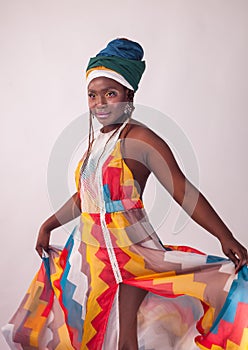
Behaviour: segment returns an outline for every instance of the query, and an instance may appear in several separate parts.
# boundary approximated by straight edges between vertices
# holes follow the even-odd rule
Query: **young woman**
[[[202,349],[248,349],[248,294],[247,251],[235,238],[205,198],[184,176],[167,144],[145,125],[132,119],[133,98],[145,68],[142,48],[138,43],[125,39],[114,39],[95,57],[90,59],[87,69],[88,98],[90,114],[89,147],[76,169],[77,191],[61,209],[42,224],[35,248],[44,261],[19,309],[3,331],[12,349],[117,349],[121,350],[152,349],[189,349],[188,340],[192,335],[196,322],[199,334],[195,339],[197,346]],[[167,246],[162,244],[147,217],[142,200],[142,196],[148,178],[152,171],[165,188],[195,221],[220,240],[223,251],[229,259],[208,256],[192,248]],[[78,216],[81,223],[74,229],[62,252],[49,245],[51,231]],[[95,117],[102,126],[98,135],[95,139],[91,120]]]

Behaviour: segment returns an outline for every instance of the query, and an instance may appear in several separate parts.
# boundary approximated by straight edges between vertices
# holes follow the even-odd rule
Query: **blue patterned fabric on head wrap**
[[[100,51],[96,56],[115,56],[133,60],[141,61],[143,59],[144,53],[143,49],[139,43],[130,40],[124,39],[114,39],[108,43],[107,47]]]

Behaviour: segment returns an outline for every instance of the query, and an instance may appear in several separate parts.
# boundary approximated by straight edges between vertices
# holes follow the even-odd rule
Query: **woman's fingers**
[[[225,239],[222,243],[222,247],[223,251],[228,258],[235,264],[235,272],[237,273],[244,265],[248,264],[248,258],[247,249],[234,238],[229,239]]]
[[[234,252],[230,249],[227,255],[233,262],[235,265],[235,272],[237,273],[242,267],[248,263],[248,259],[247,252],[245,248],[243,248],[236,252]]]
[[[236,272],[238,272],[241,268],[243,266],[248,264],[248,256],[247,251],[244,247],[243,249],[240,249],[242,250],[236,253],[235,252],[235,256],[239,261],[238,265],[236,267]]]
[[[42,252],[41,248],[37,247],[35,248],[39,256],[42,257],[42,254],[41,256]]]
[[[36,246],[36,248],[35,248],[40,257],[42,258],[43,250],[41,246]]]
[[[235,267],[235,272],[237,272],[239,270],[240,266],[240,261],[234,253],[233,253],[230,249],[227,254],[226,254],[229,259],[230,257],[230,260],[234,263]]]
[[[48,246],[44,246],[40,244],[37,244],[35,249],[36,249],[37,252],[41,258],[45,257],[48,252]]]
[[[36,245],[36,248],[35,248],[40,257],[43,258],[44,256],[44,252],[47,253],[48,253],[49,245],[50,236],[50,232],[43,229],[41,229],[39,233]]]

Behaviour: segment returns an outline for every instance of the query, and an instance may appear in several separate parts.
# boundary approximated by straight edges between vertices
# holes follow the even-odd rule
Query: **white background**
[[[1,278],[0,301],[0,325],[5,324],[16,309],[40,263],[39,258],[34,249],[37,232],[42,221],[52,213],[47,186],[47,171],[50,154],[60,134],[76,118],[87,111],[87,104],[84,73],[89,57],[93,56],[111,40],[117,37],[126,37],[140,42],[144,48],[147,67],[135,100],[139,104],[150,106],[169,116],[182,130],[191,143],[197,158],[200,175],[200,188],[235,235],[244,245],[248,246],[246,223],[247,217],[247,139],[248,23],[248,2],[244,0],[128,0],[124,1],[46,0],[0,0],[0,25],[1,123],[0,136],[1,148]],[[161,237],[165,243],[188,244],[212,254],[221,254],[220,246],[216,240],[192,221],[177,236],[172,232],[175,219],[173,212],[160,230]],[[64,242],[68,234],[62,229],[54,231],[53,242]],[[82,133],[86,133],[87,121],[82,118]],[[4,340],[0,337],[0,350],[7,349]],[[73,172],[68,185],[73,189]],[[161,133],[166,126],[161,123]]]

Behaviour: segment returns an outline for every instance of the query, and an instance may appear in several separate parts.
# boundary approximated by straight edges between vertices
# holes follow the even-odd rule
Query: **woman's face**
[[[93,79],[88,86],[88,99],[89,109],[97,119],[102,125],[107,125],[116,123],[122,121],[120,118],[123,116],[124,109],[128,100],[128,89],[122,85],[115,81],[109,78],[103,77]]]

